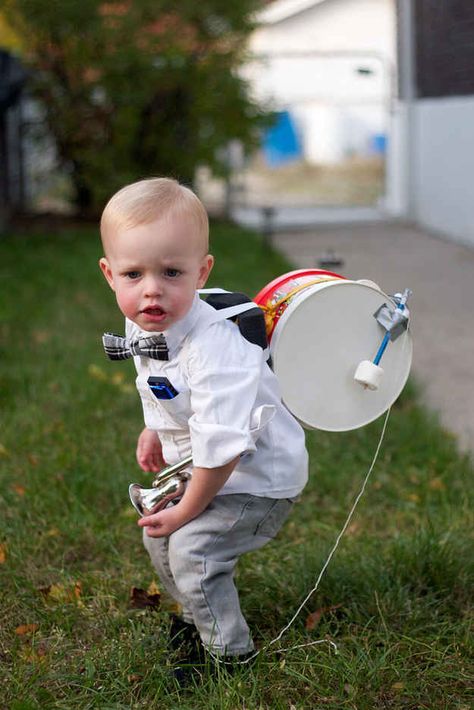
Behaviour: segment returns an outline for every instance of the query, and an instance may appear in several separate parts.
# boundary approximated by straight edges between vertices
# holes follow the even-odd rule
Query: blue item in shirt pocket
[[[169,400],[175,398],[179,394],[178,392],[171,383],[166,377],[158,376],[149,376],[147,382],[151,390],[157,399],[162,400]]]

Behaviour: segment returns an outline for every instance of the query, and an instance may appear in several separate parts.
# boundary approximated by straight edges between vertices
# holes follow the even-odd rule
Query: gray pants
[[[290,511],[293,500],[265,498],[246,494],[217,495],[203,513],[167,537],[151,538],[144,532],[144,544],[165,589],[182,607],[184,620],[196,625],[204,645],[215,654],[240,655],[250,651],[254,648],[247,623],[241,612],[238,594],[234,581],[234,571],[239,556],[246,552],[260,548],[276,535]]]

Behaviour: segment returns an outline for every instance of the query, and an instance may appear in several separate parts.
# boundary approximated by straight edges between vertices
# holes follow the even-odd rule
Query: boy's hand
[[[157,538],[171,535],[175,531],[199,515],[209,504],[231,474],[239,459],[238,457],[223,466],[210,469],[194,467],[192,477],[188,484],[182,499],[176,505],[168,507],[154,514],[145,516],[138,520],[138,526],[147,528],[146,534],[153,538]]]
[[[138,520],[138,526],[147,528],[146,532],[148,536],[156,538],[170,535],[179,528],[189,521],[189,516],[183,515],[179,504],[162,510],[157,513],[143,517]]]
[[[139,436],[137,444],[136,455],[137,461],[142,470],[149,472],[158,472],[166,466],[162,453],[162,445],[156,432],[145,427]]]

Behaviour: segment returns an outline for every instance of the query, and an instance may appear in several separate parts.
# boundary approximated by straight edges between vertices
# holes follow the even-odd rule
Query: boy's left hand
[[[139,527],[145,527],[147,535],[154,538],[168,536],[201,513],[209,504],[231,474],[240,457],[235,457],[234,459],[220,467],[209,469],[194,467],[192,477],[180,502],[173,506],[168,507],[154,514],[142,517],[138,522]]]
[[[157,538],[171,535],[176,530],[188,522],[189,518],[180,512],[180,504],[162,510],[157,513],[143,517],[138,520],[139,527],[146,527],[146,534],[151,537]]]

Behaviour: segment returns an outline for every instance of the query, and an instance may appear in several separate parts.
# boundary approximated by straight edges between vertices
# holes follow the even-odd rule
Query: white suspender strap
[[[219,287],[213,287],[215,288],[210,288],[198,289],[197,292],[199,294],[203,294],[224,293],[232,293],[227,290]]]

